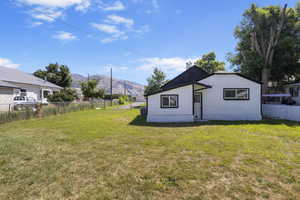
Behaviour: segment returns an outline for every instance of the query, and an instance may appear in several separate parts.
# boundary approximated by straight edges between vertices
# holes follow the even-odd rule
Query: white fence
[[[281,105],[267,104],[263,104],[262,107],[262,112],[264,117],[266,117],[276,119],[282,119],[296,121],[300,121],[300,106]]]

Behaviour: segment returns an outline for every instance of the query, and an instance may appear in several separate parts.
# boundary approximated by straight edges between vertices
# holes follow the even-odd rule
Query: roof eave
[[[155,92],[145,95],[144,96],[146,97],[161,93],[162,92],[168,91],[174,89],[187,86],[190,85],[196,84],[202,86],[206,88],[212,88],[212,86],[197,82],[198,81],[194,81],[180,85],[175,86],[175,87],[170,88],[163,90],[165,89],[158,90],[160,91]]]

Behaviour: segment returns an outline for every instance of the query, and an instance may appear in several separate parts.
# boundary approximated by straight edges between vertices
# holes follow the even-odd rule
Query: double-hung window
[[[250,96],[249,92],[249,88],[224,88],[223,93],[224,100],[249,100],[249,96]]]
[[[161,95],[161,108],[178,108],[178,95],[172,94],[168,95]]]

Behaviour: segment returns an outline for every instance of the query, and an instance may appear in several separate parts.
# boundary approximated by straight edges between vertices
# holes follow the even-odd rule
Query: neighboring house
[[[49,82],[36,77],[33,75],[23,72],[19,70],[0,66],[0,111],[8,111],[11,106],[14,102],[14,97],[19,96],[25,96],[39,102],[43,103],[47,102],[47,96],[52,93],[58,91],[63,88]]]
[[[286,92],[290,94],[293,100],[296,101],[297,104],[300,104],[300,81],[299,83],[295,83],[289,84],[285,86]]]
[[[201,120],[262,120],[261,107],[261,84],[238,73],[232,73],[224,72],[209,74],[196,66],[193,66],[163,86],[159,92],[146,95],[147,101],[147,122],[191,122]]]

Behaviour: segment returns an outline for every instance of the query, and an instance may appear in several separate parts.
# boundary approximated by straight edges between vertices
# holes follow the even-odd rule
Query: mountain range
[[[130,81],[118,79],[113,79],[112,83],[113,89],[113,94],[124,94],[126,90],[126,94],[134,96],[143,96],[144,94],[144,85]],[[111,93],[110,92],[110,77],[109,77],[102,75],[91,75],[93,76],[89,76],[89,79],[94,79],[98,81],[98,83],[97,87],[100,88],[104,88],[107,94]],[[72,74],[72,80],[73,78],[72,87],[75,88],[80,88],[80,83],[88,80],[88,78],[88,77],[79,74]]]

